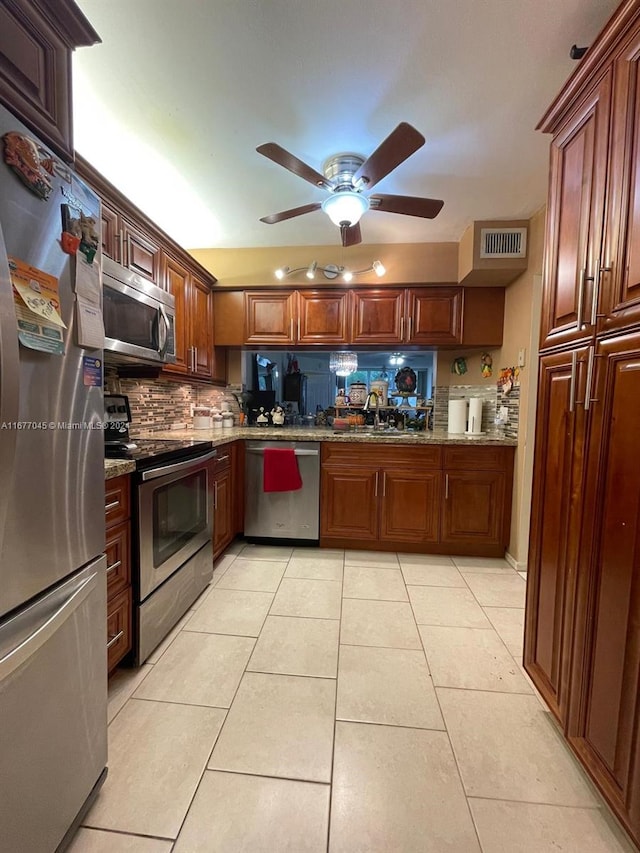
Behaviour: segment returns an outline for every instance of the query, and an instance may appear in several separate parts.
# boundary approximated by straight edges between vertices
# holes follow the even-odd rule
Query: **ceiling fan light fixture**
[[[374,260],[372,263],[372,268],[376,275],[380,277],[384,276],[386,272],[386,269],[382,263],[378,260]]]
[[[393,352],[389,359],[389,364],[393,366],[397,366],[402,364],[405,360],[404,354],[397,352]]]
[[[338,226],[345,224],[350,227],[358,223],[361,217],[369,208],[369,202],[366,196],[352,190],[342,190],[334,192],[322,202],[322,209],[329,217],[334,224]]]

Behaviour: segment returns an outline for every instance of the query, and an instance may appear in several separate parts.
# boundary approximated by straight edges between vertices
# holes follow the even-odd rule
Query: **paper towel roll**
[[[450,400],[448,406],[448,433],[464,433],[466,428],[467,402],[465,399],[459,399],[457,400]]]
[[[469,403],[468,432],[476,434],[480,434],[482,430],[482,398],[470,398]]]

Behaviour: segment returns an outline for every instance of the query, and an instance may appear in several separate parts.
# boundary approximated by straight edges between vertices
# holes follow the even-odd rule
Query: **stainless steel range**
[[[136,440],[134,446],[121,451],[119,457],[135,461],[136,471],[133,475],[133,551],[132,555],[134,606],[134,662],[140,666],[177,622],[210,581],[213,573],[212,552],[212,510],[211,499],[212,463],[217,453],[210,441],[174,440]],[[118,455],[112,447],[109,456]]]

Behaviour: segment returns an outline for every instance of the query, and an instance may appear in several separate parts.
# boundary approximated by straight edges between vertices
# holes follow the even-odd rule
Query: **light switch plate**
[[[526,349],[522,347],[519,351],[518,356],[518,367],[522,368],[525,366],[526,354]]]

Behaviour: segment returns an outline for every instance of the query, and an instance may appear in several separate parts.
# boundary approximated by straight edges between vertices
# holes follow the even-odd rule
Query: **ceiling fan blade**
[[[369,197],[370,209],[387,212],[407,215],[431,219],[436,217],[444,205],[444,201],[434,199],[406,196],[383,194]]]
[[[364,181],[367,189],[372,187],[405,160],[425,143],[425,138],[414,128],[409,124],[405,122],[399,124],[360,167],[353,177],[353,183],[357,186],[359,180]]]
[[[333,185],[327,181],[325,177],[276,143],[267,143],[257,147],[256,151],[281,166],[316,186],[326,189],[332,189]]]
[[[342,245],[345,247],[360,244],[362,240],[360,225],[361,224],[357,223],[352,226],[347,226],[345,225],[341,226],[341,233]]]
[[[260,218],[260,221],[269,224],[273,224],[311,212],[321,209],[321,203],[312,203],[310,204],[283,211]]]

